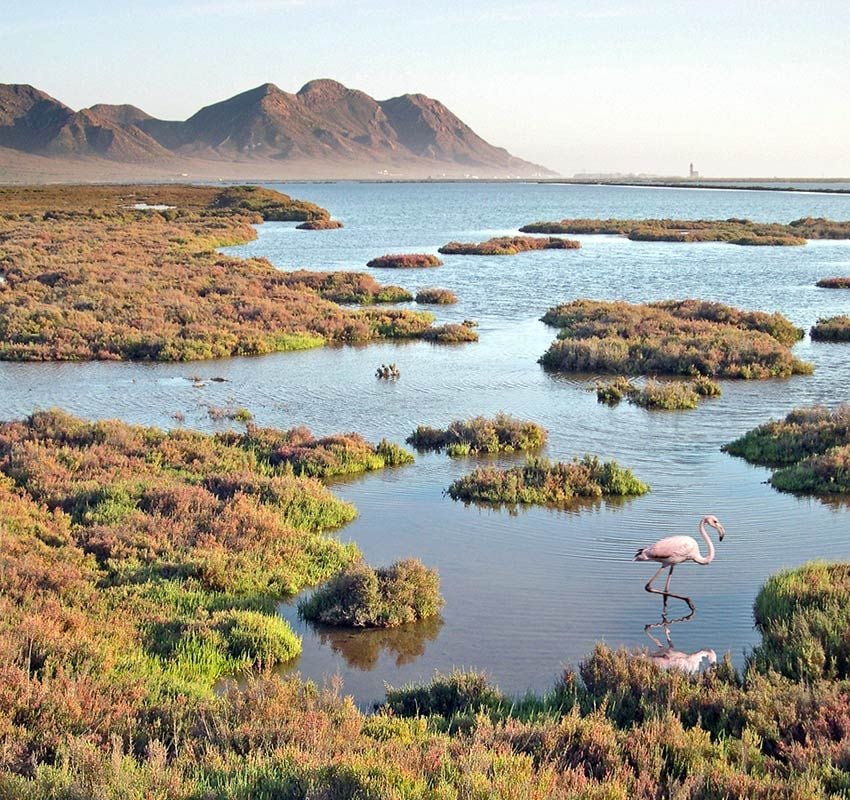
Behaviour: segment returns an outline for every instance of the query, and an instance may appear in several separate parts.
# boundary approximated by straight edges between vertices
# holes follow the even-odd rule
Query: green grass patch
[[[407,443],[419,450],[426,451],[437,451],[446,450],[450,456],[455,457],[488,453],[527,451],[538,449],[545,445],[548,434],[543,427],[529,420],[521,420],[504,413],[500,413],[492,418],[481,416],[471,418],[467,420],[455,420],[445,429],[437,429],[427,426],[420,426],[406,439]]]

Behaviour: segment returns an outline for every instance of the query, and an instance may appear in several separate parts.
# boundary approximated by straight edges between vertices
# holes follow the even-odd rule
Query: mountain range
[[[555,175],[551,170],[524,160],[486,142],[439,101],[420,94],[407,94],[382,101],[329,79],[312,80],[293,95],[267,83],[201,109],[185,121],[160,120],[132,105],[98,104],[77,112],[39,89],[25,84],[0,84],[0,181],[28,180],[57,173],[57,178],[76,177],[83,179],[205,177],[247,178],[374,177],[525,177]]]

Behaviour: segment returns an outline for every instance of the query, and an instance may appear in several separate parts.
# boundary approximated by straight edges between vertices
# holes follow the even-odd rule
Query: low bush
[[[299,603],[299,612],[306,620],[329,625],[355,627],[391,627],[435,616],[444,603],[439,593],[439,580],[436,570],[428,570],[419,560],[409,559],[397,562],[390,567],[374,569],[361,562],[346,569]]]
[[[450,290],[438,288],[424,288],[419,290],[415,296],[415,302],[422,304],[430,304],[447,305],[456,303],[458,299],[456,294]]]
[[[438,715],[448,719],[459,714],[473,714],[490,711],[503,702],[504,698],[498,690],[491,686],[484,674],[472,671],[461,671],[455,670],[447,675],[437,674],[425,685],[397,688],[387,687],[385,702],[379,705],[380,711],[402,717],[410,717]]]
[[[850,405],[840,405],[831,410],[823,406],[794,409],[782,420],[773,420],[758,427],[722,447],[723,451],[743,458],[752,463],[772,467],[788,466],[813,455],[822,454],[835,447],[850,445]]]
[[[817,281],[816,286],[820,288],[826,288],[837,289],[850,288],[850,277],[844,276],[840,277],[830,277],[821,279]]]
[[[811,327],[810,334],[812,340],[817,341],[842,342],[850,341],[850,316],[842,315],[832,317],[819,319],[815,325]]]
[[[812,371],[812,366],[795,358],[788,347],[803,334],[781,315],[742,311],[715,303],[689,300],[644,304],[578,300],[550,309],[542,318],[545,323],[561,328],[557,339],[539,361],[545,368],[556,371],[638,374],[656,374],[745,378],[752,379],[807,374]]]
[[[631,395],[636,389],[635,385],[625,376],[619,376],[613,380],[606,383],[601,382],[597,382],[595,390],[598,402],[611,406],[617,405],[623,398]]]
[[[328,230],[339,229],[343,227],[343,223],[339,221],[328,218],[309,220],[296,226],[296,229],[301,230]]]
[[[834,494],[850,494],[850,444],[837,447],[834,447],[821,454],[812,455],[794,464],[781,468],[772,475],[770,482],[777,490],[794,493],[823,495]]]
[[[475,342],[479,341],[479,335],[472,327],[466,324],[447,323],[443,325],[429,328],[422,333],[420,337],[428,341],[444,344]]]
[[[451,242],[438,249],[441,254],[494,256],[495,255],[515,255],[521,252],[536,250],[553,249],[577,249],[581,246],[578,241],[549,237],[548,238],[523,236],[515,236],[513,237],[498,237],[479,243],[469,243]]]
[[[369,260],[367,267],[376,268],[410,269],[413,268],[428,268],[441,266],[443,263],[436,255],[416,253],[418,254],[389,254]]]
[[[536,450],[545,445],[547,438],[547,431],[541,426],[531,421],[517,419],[508,414],[500,413],[493,418],[479,416],[464,420],[455,420],[445,429],[436,429],[426,426],[420,426],[406,439],[407,443],[420,450],[438,450],[448,449],[450,455],[462,455]]]
[[[382,303],[395,303],[412,301],[413,297],[411,293],[399,286],[379,284],[370,274],[343,271],[335,272],[317,272],[298,270],[284,273],[280,281],[290,289],[315,291],[322,299],[337,303],[366,305]]]
[[[615,461],[603,462],[596,456],[585,455],[584,459],[553,463],[545,459],[529,460],[524,466],[505,469],[481,468],[453,482],[448,490],[450,497],[455,500],[514,505],[527,504],[566,506],[581,498],[596,498],[606,496],[636,496],[648,492],[650,487],[637,479],[629,469],[621,468]]]
[[[850,679],[850,602],[850,564],[829,564],[815,561],[798,569],[782,572],[769,578],[760,591],[754,604],[754,617],[763,641],[753,650],[750,661],[763,671],[772,669],[794,680],[811,681],[824,677],[835,679]]]
[[[648,409],[679,410],[696,408],[700,397],[689,382],[673,381],[661,382],[649,379],[642,388],[636,388],[627,396],[630,403]]]

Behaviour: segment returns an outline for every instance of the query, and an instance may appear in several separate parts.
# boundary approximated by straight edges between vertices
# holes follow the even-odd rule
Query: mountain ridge
[[[534,177],[556,174],[545,167],[524,160],[484,140],[440,101],[422,94],[407,94],[381,101],[331,79],[314,79],[292,94],[269,82],[204,107],[183,121],[158,119],[134,105],[100,103],[77,111],[29,84],[0,84],[0,180],[4,179],[3,161],[25,164],[29,156],[61,161],[100,165],[101,170],[122,173],[121,165],[130,165],[147,173],[158,168],[181,169],[181,164],[197,173],[199,165],[208,170],[228,171],[240,165],[250,173],[266,165],[274,171],[315,171],[324,175],[338,171],[343,175],[415,177],[419,176]]]

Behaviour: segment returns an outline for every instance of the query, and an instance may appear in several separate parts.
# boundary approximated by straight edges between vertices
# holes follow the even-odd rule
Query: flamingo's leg
[[[645,589],[647,592],[654,593],[665,594],[660,590],[656,589],[652,587],[653,582],[657,579],[663,570],[668,567],[666,565],[662,565],[645,585]]]

